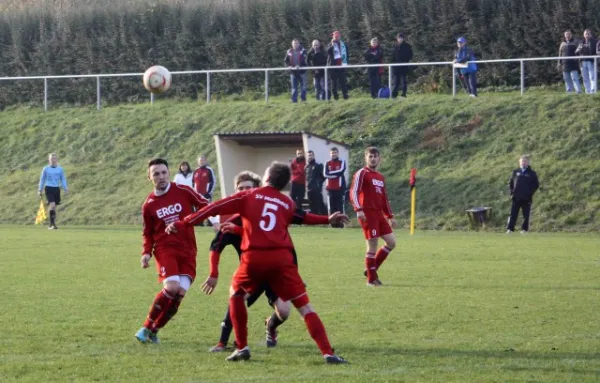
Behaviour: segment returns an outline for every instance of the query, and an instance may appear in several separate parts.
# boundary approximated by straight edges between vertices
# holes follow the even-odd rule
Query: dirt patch
[[[470,133],[474,131],[478,128],[483,124],[483,120],[481,116],[480,115],[476,115],[470,120],[465,124],[457,126],[455,131],[462,133]]]
[[[418,145],[420,149],[437,150],[443,149],[447,145],[447,141],[441,129],[437,124],[432,126],[428,127],[424,130],[422,139],[420,144]]]

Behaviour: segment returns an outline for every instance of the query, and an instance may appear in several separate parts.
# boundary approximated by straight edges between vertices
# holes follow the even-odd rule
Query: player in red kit
[[[237,348],[226,360],[231,361],[250,360],[250,352],[247,341],[247,311],[244,297],[253,293],[266,282],[283,301],[291,300],[302,316],[310,334],[317,344],[326,362],[332,364],[346,363],[344,359],[334,354],[328,339],[324,325],[310,304],[306,289],[294,261],[292,251],[294,247],[287,228],[293,221],[300,221],[305,224],[325,224],[348,220],[348,217],[340,213],[336,213],[328,217],[311,214],[296,208],[294,202],[280,191],[290,183],[291,171],[287,164],[273,163],[267,170],[264,180],[267,186],[237,193],[214,203],[187,217],[181,222],[177,222],[167,227],[167,232],[179,232],[209,216],[221,214],[241,214],[243,228],[241,262],[232,279],[230,290],[230,309],[236,340]]]
[[[159,280],[163,284],[163,288],[155,297],[143,326],[134,336],[142,343],[150,342],[158,343],[157,332],[175,315],[186,292],[195,278],[196,270],[196,241],[193,227],[187,227],[174,235],[166,235],[165,230],[166,226],[182,219],[194,211],[207,205],[208,201],[189,187],[169,182],[170,178],[167,160],[157,158],[148,162],[148,176],[154,186],[153,192],[148,196],[143,205],[142,209],[143,223],[143,248],[141,260],[142,268],[148,268],[153,253],[155,257]]]
[[[380,151],[374,147],[370,147],[365,150],[365,160],[366,166],[355,172],[350,190],[350,198],[365,236],[367,250],[365,259],[367,282],[367,286],[378,286],[382,285],[378,277],[378,270],[389,254],[395,248],[396,242],[392,229],[396,227],[396,222],[393,217],[386,190],[384,176],[376,170],[381,160]],[[385,244],[377,251],[379,237],[384,240]]]

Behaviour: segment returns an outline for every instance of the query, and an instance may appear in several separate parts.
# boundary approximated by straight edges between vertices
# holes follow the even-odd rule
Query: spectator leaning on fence
[[[579,80],[578,67],[578,60],[574,58],[572,59],[560,59],[557,68],[562,71],[567,93],[572,93],[574,90],[577,94],[581,93],[581,88]],[[559,57],[571,57],[576,56],[577,44],[572,35],[572,31],[568,30],[564,32],[565,40],[560,44],[559,51]]]
[[[341,40],[341,33],[338,31],[334,31],[332,35],[332,40],[327,49],[328,61],[328,66],[344,67],[348,65],[349,61],[349,55],[347,46],[344,41]],[[338,86],[341,87],[342,94],[344,99],[348,99],[347,74],[345,68],[331,69],[330,74],[332,86],[331,88],[333,95],[336,100],[338,99]]]
[[[591,94],[595,92],[596,86],[595,80],[596,75],[594,71],[594,58],[583,58],[581,61],[581,72],[586,93]],[[594,38],[590,29],[586,29],[584,32],[584,39],[580,41],[576,50],[575,53],[581,56],[594,56],[596,53],[596,41]]]
[[[455,56],[454,63],[465,65],[459,69],[460,74],[464,79],[464,85],[471,97],[477,97],[477,84],[476,75],[478,68],[476,63],[471,61],[476,60],[473,50],[467,46],[467,40],[463,37],[459,37],[457,40],[458,49]]]
[[[309,66],[322,67],[327,65],[327,58],[325,50],[318,39],[312,42],[312,46],[308,53],[307,61]],[[325,100],[325,82],[324,69],[318,69],[313,71],[313,76],[314,87],[316,95],[317,100]]]
[[[383,52],[380,46],[377,38],[372,38],[370,42],[370,46],[366,49],[364,53],[364,57],[365,61],[369,64],[379,64],[383,62]],[[371,98],[377,98],[378,94],[381,84],[380,77],[384,70],[384,67],[369,67],[368,70]]]
[[[285,65],[290,68],[291,94],[292,102],[296,103],[298,96],[298,88],[300,87],[301,94],[300,95],[302,101],[306,101],[307,77],[306,70],[298,69],[307,66],[306,60],[307,52],[301,45],[298,39],[294,39],[292,42],[292,47],[287,51],[285,59]]]
[[[403,33],[398,33],[394,47],[392,62],[395,63],[407,63],[411,61],[413,57],[413,53],[411,45],[407,42]],[[410,68],[407,66],[397,66],[393,68],[393,72],[394,84],[391,97],[396,98],[398,95],[400,86],[402,89],[401,97],[406,97],[407,91],[407,74]]]

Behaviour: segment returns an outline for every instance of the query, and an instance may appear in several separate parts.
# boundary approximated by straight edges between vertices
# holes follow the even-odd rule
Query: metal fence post
[[[597,80],[598,64],[598,57],[594,57],[594,74],[593,79],[594,83],[593,85],[594,93],[597,93],[597,88],[598,84]]]
[[[150,93],[150,100],[152,106],[154,103],[155,97],[154,93]]]
[[[452,74],[452,97],[456,97],[456,71],[454,67],[454,65],[451,66]]]
[[[47,78],[44,78],[44,111],[47,112],[47,101],[48,89]]]
[[[268,102],[269,94],[269,77],[268,70],[265,70],[265,102]]]
[[[520,62],[520,87],[521,95],[523,95],[525,90],[525,75],[524,62],[522,59]]]
[[[206,93],[206,97],[207,103],[210,103],[211,96],[210,79],[210,72],[207,72],[207,80]]]
[[[392,66],[390,65],[388,65],[388,88],[389,92],[388,99],[391,99],[392,95]]]
[[[329,69],[325,68],[324,73],[324,95],[326,100],[329,101],[330,101],[330,99],[328,89],[328,70]]]
[[[97,93],[97,110],[100,110],[101,108],[101,90],[100,77],[98,76],[96,77]]]

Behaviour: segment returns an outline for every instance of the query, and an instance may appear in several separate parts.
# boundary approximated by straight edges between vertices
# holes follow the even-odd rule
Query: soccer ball
[[[145,88],[149,91],[156,94],[166,92],[170,88],[171,84],[171,74],[165,67],[156,65],[151,67],[146,70],[143,76],[143,83]]]

